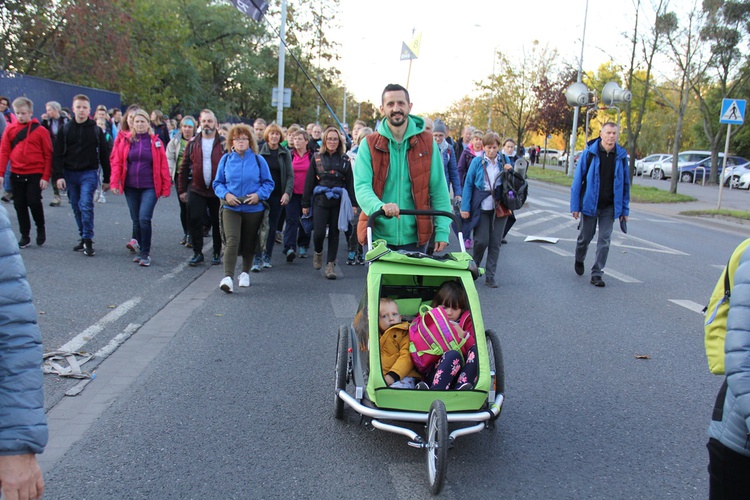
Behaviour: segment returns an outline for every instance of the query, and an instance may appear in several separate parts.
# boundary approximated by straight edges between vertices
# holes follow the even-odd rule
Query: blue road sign
[[[746,100],[724,98],[722,104],[722,108],[720,118],[720,123],[725,124],[732,124],[739,125],[743,124],[746,107]]]

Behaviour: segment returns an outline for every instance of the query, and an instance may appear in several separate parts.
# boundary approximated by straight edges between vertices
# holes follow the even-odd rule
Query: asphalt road
[[[332,418],[333,370],[337,326],[350,322],[364,287],[365,267],[340,266],[337,281],[326,281],[309,260],[287,264],[278,253],[273,268],[252,276],[251,287],[229,296],[219,291],[220,268],[185,268],[189,251],[180,246],[176,199],[160,200],[157,210],[152,268],[142,269],[132,264],[124,246],[130,231],[124,199],[97,206],[97,256],[91,259],[71,251],[75,231],[69,207],[46,210],[54,226],[46,246],[23,250],[40,315],[46,351],[60,347],[96,324],[103,327],[81,347],[95,353],[124,331],[133,335],[105,361],[91,362],[98,376],[76,397],[62,396],[74,383],[48,374],[45,385],[51,432],[50,445],[42,458],[49,498],[427,498],[425,453],[407,446],[405,437],[362,428],[358,415],[348,409],[343,423]],[[499,332],[506,363],[507,399],[496,429],[458,439],[451,450],[444,498],[705,498],[707,494],[705,431],[720,378],[708,373],[702,342],[702,316],[697,311],[706,301],[732,249],[750,234],[747,226],[666,214],[648,207],[634,205],[627,236],[616,231],[605,276],[606,288],[595,288],[572,271],[576,227],[568,211],[566,189],[532,183],[531,196],[500,255],[499,289],[490,290],[477,281],[485,324]],[[560,239],[554,244],[523,242],[528,235]],[[122,315],[101,323],[114,310]],[[137,299],[130,309],[117,309]]]

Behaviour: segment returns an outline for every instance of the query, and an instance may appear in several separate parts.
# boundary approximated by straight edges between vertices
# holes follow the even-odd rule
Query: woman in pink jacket
[[[111,167],[110,188],[116,196],[124,192],[133,224],[133,231],[135,242],[131,241],[128,246],[133,245],[138,253],[133,261],[147,268],[151,263],[150,255],[152,235],[152,226],[151,221],[158,197],[169,197],[171,182],[165,150],[166,146],[160,138],[152,133],[148,115],[144,110],[138,109],[133,112],[133,127],[129,140],[118,141],[111,155]]]

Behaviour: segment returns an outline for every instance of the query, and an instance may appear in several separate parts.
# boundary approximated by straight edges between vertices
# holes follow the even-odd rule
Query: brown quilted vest
[[[429,188],[433,142],[433,137],[428,131],[409,138],[409,147],[407,151],[407,161],[415,209],[420,210],[427,210],[431,208],[430,201]],[[383,191],[390,164],[389,139],[376,132],[366,137],[372,158],[373,178],[373,192],[382,200]],[[416,216],[418,246],[428,243],[433,233],[433,222],[431,216]],[[357,229],[358,239],[362,245],[366,244],[366,232],[368,216],[360,212]]]

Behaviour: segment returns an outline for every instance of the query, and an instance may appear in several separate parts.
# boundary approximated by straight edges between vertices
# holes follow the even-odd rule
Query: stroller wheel
[[[338,341],[335,372],[335,386],[334,417],[342,420],[344,412],[344,401],[338,397],[338,392],[346,390],[348,359],[348,347],[349,327],[340,325],[338,333]]]
[[[440,400],[435,400],[430,407],[427,425],[427,459],[428,477],[432,494],[436,495],[441,491],[444,484],[447,467],[447,453],[449,445],[449,439],[447,415],[446,409],[444,403]]]

